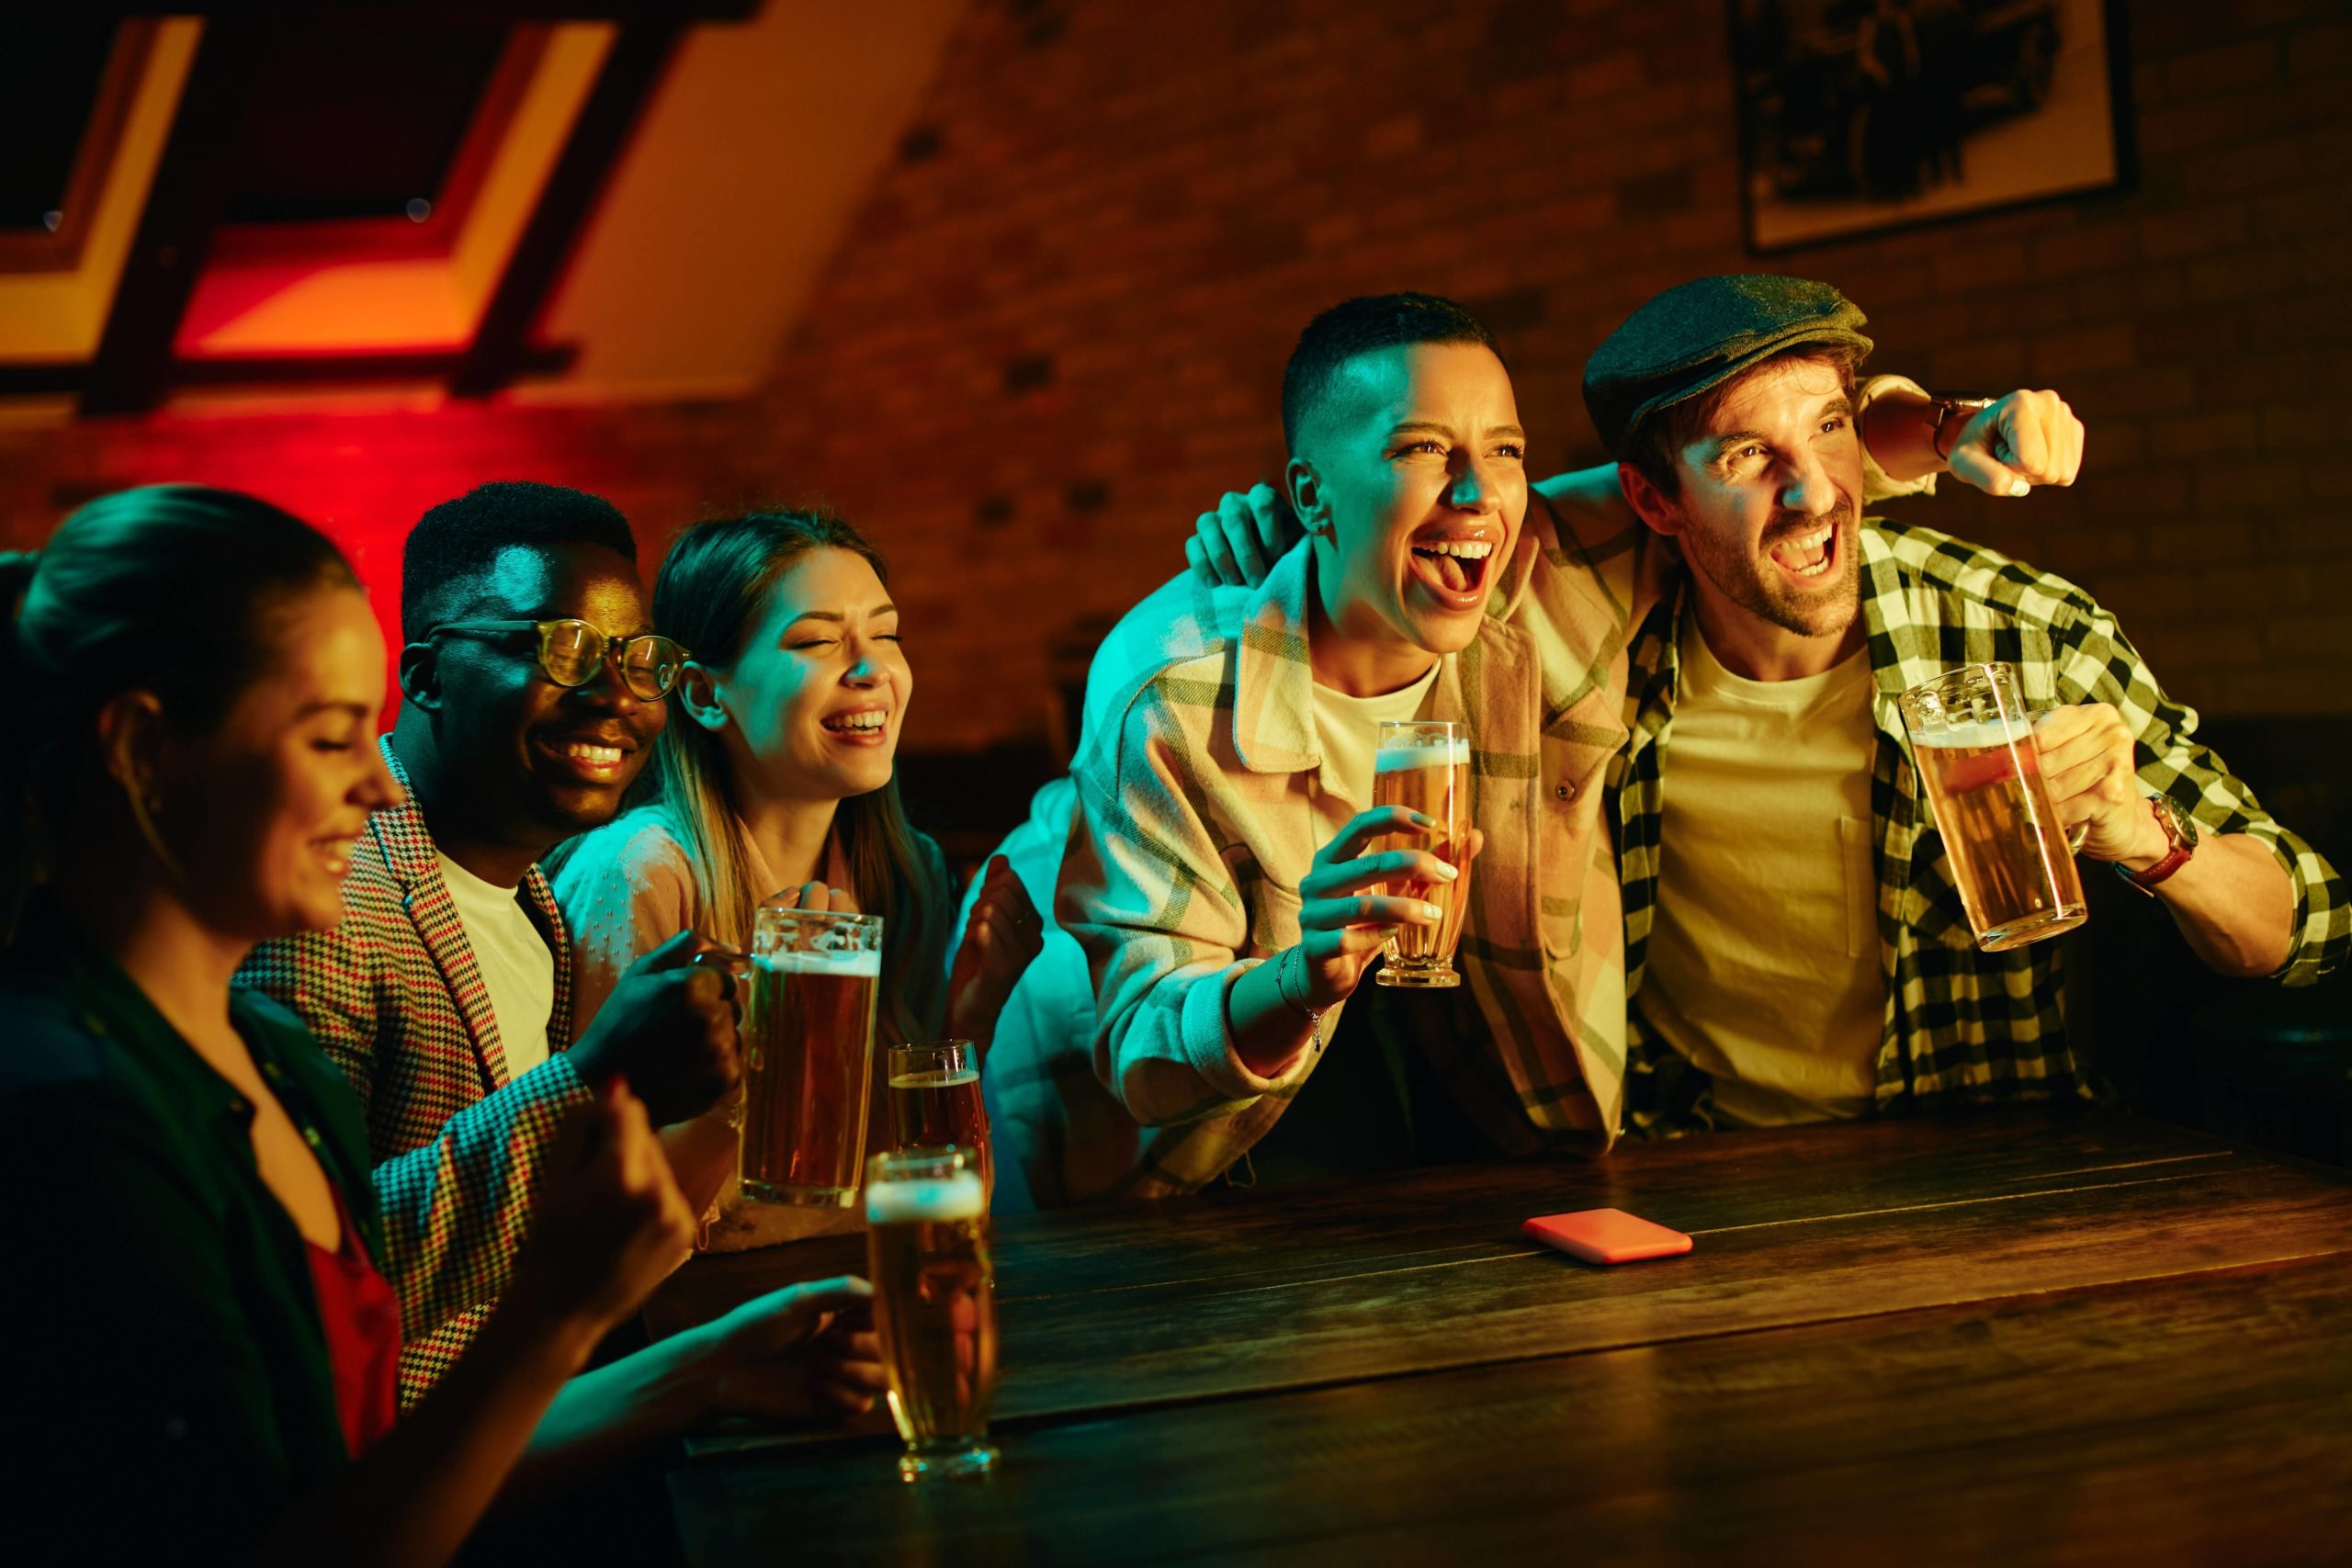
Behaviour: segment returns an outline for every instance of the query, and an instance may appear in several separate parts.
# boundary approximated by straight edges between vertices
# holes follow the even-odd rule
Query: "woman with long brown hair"
[[[991,863],[954,964],[944,953],[957,898],[937,845],[909,823],[893,776],[913,681],[881,556],[850,524],[826,512],[771,512],[703,523],[684,531],[663,559],[653,594],[653,624],[692,653],[657,749],[650,800],[570,845],[555,874],[556,892],[576,942],[575,1001],[586,1016],[639,954],[689,928],[738,949],[748,945],[757,907],[776,896],[802,907],[854,909],[886,919],[876,1044],[953,1035],[987,1043],[1005,997],[1040,945],[1042,923],[1021,885],[1001,860]],[[854,1216],[763,1215],[775,1240],[789,1231],[854,1226]],[[700,1144],[710,1160],[731,1158],[733,1136],[714,1115]],[[688,1190],[706,1185],[673,1142]]]

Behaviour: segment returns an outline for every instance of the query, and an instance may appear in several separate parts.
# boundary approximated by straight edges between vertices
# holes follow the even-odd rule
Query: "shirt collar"
[[[1255,773],[1293,773],[1320,765],[1313,721],[1313,674],[1308,654],[1306,596],[1310,579],[1312,538],[1303,538],[1277,562],[1248,601],[1242,617],[1234,699],[1233,738],[1238,759]]]
[[[254,1108],[243,1094],[210,1067],[162,1014],[116,959],[51,908],[42,914],[32,910],[9,956],[9,967],[44,976],[87,1032],[136,1061],[141,1070],[164,1087],[172,1103],[200,1121],[231,1121],[241,1129],[250,1122]],[[274,1062],[279,1043],[262,1030],[251,1029],[238,1004],[243,993],[231,989],[232,1010],[259,1065]]]
[[[1915,615],[1906,577],[1886,534],[1867,519],[1859,526],[1861,611],[1874,689],[1873,708],[1879,728],[1894,737],[1904,734],[1897,702],[1904,692],[1951,667],[1939,649],[1935,626]],[[1679,641],[1689,600],[1687,570],[1677,570],[1638,637],[1631,659],[1628,699],[1633,707],[1632,728],[1654,735],[1670,710],[1679,686]]]
[[[1936,676],[1953,662],[1941,655],[1937,624],[1914,613],[1909,581],[1885,533],[1867,521],[1860,527],[1862,611],[1875,689],[1874,706],[1880,729],[1899,739],[1904,733],[1898,703],[1902,693]]]

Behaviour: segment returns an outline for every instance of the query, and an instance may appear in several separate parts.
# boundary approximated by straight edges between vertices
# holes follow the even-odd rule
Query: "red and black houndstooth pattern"
[[[352,1084],[365,1108],[386,1239],[385,1272],[402,1296],[404,1341],[400,1371],[402,1404],[413,1404],[456,1359],[507,1282],[530,1215],[544,1153],[564,1114],[591,1097],[562,1049],[571,1037],[570,939],[546,878],[535,865],[521,885],[525,907],[552,949],[555,984],[548,1062],[511,1082],[489,996],[403,769],[387,743],[384,754],[407,799],[373,814],[344,886],[345,915],[336,929],[265,943],[248,959],[238,978],[292,1007]]]

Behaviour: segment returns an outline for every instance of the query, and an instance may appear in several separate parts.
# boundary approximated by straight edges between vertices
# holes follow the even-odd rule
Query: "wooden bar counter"
[[[995,1227],[1001,1369],[993,1429],[1003,1461],[985,1483],[902,1484],[883,1424],[853,1435],[743,1430],[697,1438],[671,1491],[691,1562],[1577,1562],[1609,1554],[1644,1562],[2237,1563],[2352,1560],[2352,1174],[2235,1149],[2192,1133],[2103,1112],[2045,1108],[1627,1145],[1606,1159],[1451,1167],[1383,1179],[1008,1218]],[[694,1261],[647,1308],[650,1331],[663,1337],[783,1284],[864,1268],[858,1237]],[[1617,1206],[1693,1235],[1689,1256],[1601,1269],[1532,1246],[1518,1231],[1530,1214]]]

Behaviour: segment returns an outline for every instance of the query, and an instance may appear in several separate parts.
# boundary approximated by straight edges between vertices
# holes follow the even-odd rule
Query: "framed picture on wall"
[[[1747,241],[1751,251],[1766,253],[2119,186],[2129,175],[2120,29],[2105,0],[1727,0],[1739,117]]]

